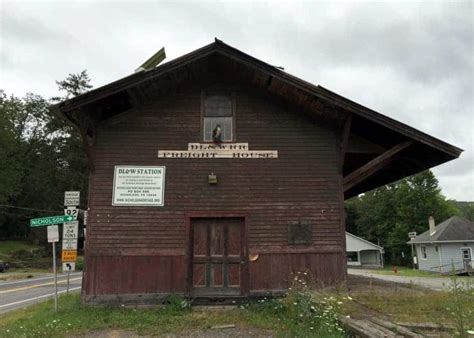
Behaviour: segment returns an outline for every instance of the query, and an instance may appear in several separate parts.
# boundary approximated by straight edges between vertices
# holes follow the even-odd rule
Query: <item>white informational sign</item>
[[[64,206],[78,206],[80,201],[80,192],[78,191],[66,191],[64,197]]]
[[[58,225],[51,225],[47,227],[47,234],[48,242],[58,242],[59,240],[59,234]]]
[[[77,248],[78,230],[78,221],[76,221],[72,222],[64,223],[63,230],[63,239],[62,250],[76,250]]]
[[[62,269],[63,273],[67,272],[71,272],[75,271],[75,262],[63,262],[62,265]]]
[[[83,225],[86,226],[88,221],[88,212],[86,209],[83,214]]]
[[[165,169],[165,166],[115,166],[113,191],[112,206],[164,206]]]
[[[77,207],[73,206],[68,206],[67,208],[66,206],[64,210],[65,214],[65,215],[69,215],[73,217],[76,221],[78,216],[78,211]]]
[[[230,143],[212,144],[188,143],[188,150],[158,150],[158,158],[189,158],[198,159],[200,158],[205,159],[222,158],[245,159],[274,159],[278,158],[278,150],[249,150],[248,143]]]
[[[417,234],[416,232],[409,232],[408,235],[410,239],[412,239],[416,238]]]

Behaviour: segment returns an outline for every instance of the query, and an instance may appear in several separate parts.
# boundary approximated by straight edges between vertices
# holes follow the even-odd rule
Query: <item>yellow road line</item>
[[[2,291],[0,291],[0,294],[4,294],[6,293],[24,290],[30,289],[38,287],[50,285],[54,285],[54,282],[50,282],[48,283],[40,284],[23,287],[19,288]],[[80,278],[74,278],[70,279],[70,282],[73,281],[82,279],[82,277],[78,277]],[[66,284],[67,280],[61,280],[57,282],[59,283],[57,284],[61,283],[65,282]]]

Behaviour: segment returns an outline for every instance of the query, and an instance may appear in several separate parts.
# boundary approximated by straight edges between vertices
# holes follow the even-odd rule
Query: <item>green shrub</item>
[[[84,267],[84,258],[83,256],[79,256],[77,257],[76,266],[76,270],[79,271],[83,271]]]
[[[445,308],[449,318],[450,317],[455,325],[455,330],[454,334],[459,337],[467,337],[472,334],[474,336],[474,286],[469,279],[464,281],[459,279],[455,274],[452,275],[450,286],[450,298],[448,307]]]
[[[278,329],[286,335],[297,337],[340,337],[345,336],[345,332],[339,320],[342,302],[342,300],[337,297],[314,292],[310,286],[311,284],[310,278],[308,273],[297,273],[293,279],[292,284],[287,294],[281,298],[266,297],[255,302],[252,302],[242,307],[255,314],[273,317],[278,323]]]

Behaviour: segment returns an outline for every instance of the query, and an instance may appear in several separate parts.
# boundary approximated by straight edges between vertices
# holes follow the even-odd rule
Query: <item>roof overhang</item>
[[[423,241],[417,242],[409,241],[405,244],[415,244],[413,245],[420,244],[438,244],[457,243],[474,243],[474,240],[446,240],[442,241]]]
[[[184,73],[190,73],[189,79],[197,79],[209,63],[218,63],[234,70],[240,80],[262,89],[300,107],[303,113],[317,114],[325,110],[325,118],[331,118],[341,125],[343,157],[341,164],[343,173],[344,195],[348,198],[454,159],[460,156],[463,150],[345,98],[323,87],[309,83],[240,51],[216,39],[215,42],[150,70],[131,75],[50,107],[51,111],[63,117],[80,130],[85,140],[93,134],[95,125],[131,110],[146,94],[147,90],[157,93],[178,88],[182,80],[176,79]],[[364,144],[357,148],[354,144]]]

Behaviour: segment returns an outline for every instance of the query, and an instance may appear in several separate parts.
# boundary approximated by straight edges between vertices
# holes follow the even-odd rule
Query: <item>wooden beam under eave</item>
[[[350,134],[352,121],[352,113],[350,113],[346,119],[343,126],[342,130],[341,149],[340,162],[339,167],[341,171],[342,174],[343,172],[343,168],[345,160],[345,156],[347,151],[348,142]]]
[[[344,177],[342,183],[344,192],[350,189],[356,185],[363,181],[388,164],[392,160],[395,155],[412,144],[413,144],[413,141],[405,141],[398,144],[383,153],[349,174]]]

